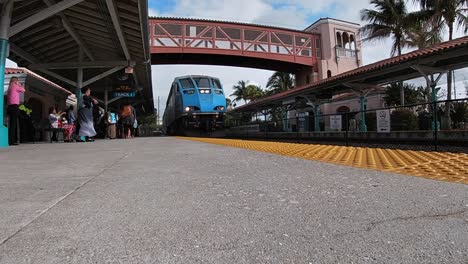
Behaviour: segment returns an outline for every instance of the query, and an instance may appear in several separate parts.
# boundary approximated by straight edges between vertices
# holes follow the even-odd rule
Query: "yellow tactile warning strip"
[[[468,185],[468,154],[460,153],[418,151],[391,149],[336,146],[275,142],[238,140],[211,138],[195,138],[183,137],[186,139],[203,142],[234,147],[254,150],[299,158],[326,162],[343,165],[415,176],[444,181],[463,183]]]

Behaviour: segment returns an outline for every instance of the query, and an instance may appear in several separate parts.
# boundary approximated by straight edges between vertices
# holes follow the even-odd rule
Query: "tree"
[[[267,83],[267,94],[270,95],[278,93],[294,88],[294,85],[295,81],[293,75],[289,73],[277,72],[275,72],[269,79]]]
[[[439,28],[443,25],[439,24],[435,24],[430,21],[418,20],[407,29],[405,31],[406,38],[405,36],[404,46],[410,48],[416,48],[421,49],[426,48],[438,43],[442,42],[441,30],[440,32]]]
[[[361,32],[364,36],[363,41],[367,41],[384,40],[390,37],[394,38],[391,52],[391,56],[397,55],[401,55],[405,34],[404,36],[405,31],[411,23],[411,20],[408,14],[406,5],[404,0],[372,0],[369,2],[375,6],[375,10],[369,9],[365,9],[361,10],[361,20],[369,23],[361,27]]]
[[[237,102],[241,100],[245,100],[243,101],[246,102],[246,88],[248,84],[249,81],[248,81],[240,80],[242,81],[238,81],[238,84],[233,86],[233,88],[234,92],[229,96],[235,96],[234,100],[232,101]]]
[[[255,85],[251,84],[246,87],[245,94],[244,99],[245,97],[246,103],[248,99],[248,101],[252,101],[260,98],[264,96],[265,93],[264,92],[261,88],[262,87]]]
[[[233,104],[232,106],[232,100],[229,98],[225,98],[226,102],[226,109],[228,110],[232,109]]]
[[[364,36],[363,41],[372,41],[379,40],[381,41],[391,37],[393,38],[393,43],[391,51],[391,57],[396,54],[400,56],[402,53],[402,48],[405,42],[405,31],[413,21],[413,18],[408,15],[407,8],[404,0],[371,0],[370,3],[374,5],[375,10],[369,9],[365,9],[361,10],[361,20],[369,23],[361,27],[361,32]],[[405,97],[403,87],[401,85],[400,98],[400,104],[404,105]]]
[[[409,104],[416,104],[426,102],[425,91],[423,87],[415,87],[414,85],[410,84],[392,83],[394,84],[389,85],[385,92],[384,100],[388,106],[397,106],[399,103],[399,93],[403,87],[406,97],[406,102]]]
[[[426,12],[426,16],[428,20],[436,24],[443,23],[448,27],[449,33],[449,40],[453,40],[453,32],[455,28],[455,23],[460,28],[466,33],[468,32],[468,19],[467,15],[468,7],[468,0],[414,0],[419,3],[422,9]],[[451,100],[452,88],[452,71],[449,71],[447,75],[447,100]],[[446,109],[450,109],[450,104],[448,101],[446,104]],[[446,111],[446,117],[449,118],[450,116],[450,111]],[[443,27],[440,27],[439,31],[443,31]]]

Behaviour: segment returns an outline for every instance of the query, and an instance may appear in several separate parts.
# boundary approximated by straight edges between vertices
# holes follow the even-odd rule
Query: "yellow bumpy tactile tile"
[[[355,167],[390,172],[421,177],[438,180],[468,184],[468,154],[460,153],[418,151],[410,150],[402,150],[375,148],[353,147],[321,145],[275,142],[225,139],[213,138],[197,138],[183,137],[186,139],[208,143],[228,146],[253,150],[306,159],[326,162]]]

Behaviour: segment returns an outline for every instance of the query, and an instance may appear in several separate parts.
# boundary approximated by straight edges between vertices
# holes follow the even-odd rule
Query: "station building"
[[[73,93],[59,85],[25,68],[6,68],[5,73],[5,78],[3,87],[4,91],[4,115],[3,119],[6,127],[8,123],[8,117],[6,109],[6,96],[11,78],[16,76],[23,85],[27,91],[20,97],[20,104],[25,106],[20,108],[19,133],[21,142],[42,141],[45,136],[43,129],[48,127],[48,109],[53,106],[60,111],[64,111],[72,104],[76,110],[76,98]],[[28,111],[20,110],[22,109],[28,109]]]

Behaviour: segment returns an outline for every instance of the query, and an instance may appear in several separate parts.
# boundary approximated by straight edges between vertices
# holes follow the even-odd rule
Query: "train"
[[[224,129],[224,118],[226,111],[226,99],[223,88],[219,79],[215,77],[202,75],[189,75],[175,78],[171,86],[163,117],[163,127],[167,135],[187,135],[187,131],[198,131],[211,132]]]

